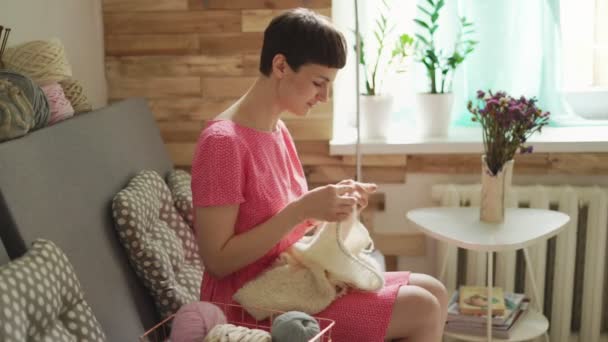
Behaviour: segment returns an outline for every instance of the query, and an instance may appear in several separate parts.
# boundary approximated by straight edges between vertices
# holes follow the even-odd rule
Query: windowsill
[[[361,154],[448,154],[471,153],[483,153],[481,127],[451,127],[448,136],[444,138],[419,138],[414,130],[394,125],[386,141],[361,141]],[[595,126],[593,127],[547,127],[543,128],[542,134],[536,134],[531,137],[528,144],[533,146],[535,152],[554,152],[573,153],[608,152],[608,126]],[[356,151],[356,136],[354,128],[349,127],[335,133],[334,139],[330,140],[330,155],[354,155]]]

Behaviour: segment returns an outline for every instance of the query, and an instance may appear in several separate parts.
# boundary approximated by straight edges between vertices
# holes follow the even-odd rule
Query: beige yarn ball
[[[63,44],[58,39],[54,38],[48,41],[36,40],[12,47],[6,49],[3,59],[7,69],[22,73],[33,79],[37,84],[42,85],[52,82],[58,82],[66,79],[72,76],[72,70],[66,56]]]
[[[59,82],[64,91],[66,97],[70,102],[76,113],[88,112],[92,110],[92,106],[84,92],[82,85],[77,80],[72,78],[67,79]]]

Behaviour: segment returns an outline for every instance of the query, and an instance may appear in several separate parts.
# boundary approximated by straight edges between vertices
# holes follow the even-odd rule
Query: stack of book
[[[448,316],[445,331],[453,333],[481,336],[487,335],[487,287],[462,286],[459,290],[455,291],[450,300],[448,307]],[[523,294],[503,292],[502,288],[494,287],[492,296],[493,298],[491,307],[492,313],[492,333],[494,338],[506,339],[510,338],[513,328],[515,324],[529,305],[529,299]]]

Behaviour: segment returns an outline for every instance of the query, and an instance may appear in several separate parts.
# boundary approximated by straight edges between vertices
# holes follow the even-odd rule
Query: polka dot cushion
[[[202,275],[202,267],[192,231],[179,214],[173,203],[171,192],[162,178],[154,171],[145,170],[136,175],[123,190],[114,197],[112,208],[115,225],[122,243],[136,272],[150,292],[162,317],[167,317],[177,311],[182,305],[198,300]]]
[[[191,175],[187,172],[183,170],[172,170],[167,177],[167,182],[173,197],[175,206],[182,217],[191,228],[193,228],[193,207],[192,200],[191,179]]]
[[[23,256],[5,265],[0,267],[0,341],[106,341],[105,336],[98,321],[94,316],[91,309],[84,299],[79,283],[72,266],[63,252],[52,242],[45,240],[36,240],[29,251]]]

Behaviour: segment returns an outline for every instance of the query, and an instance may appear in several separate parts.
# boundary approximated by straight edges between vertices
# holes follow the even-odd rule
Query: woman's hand
[[[312,219],[331,222],[342,221],[352,214],[354,207],[357,202],[357,198],[353,195],[355,192],[355,185],[351,184],[343,184],[333,185],[333,184],[316,188],[308,192],[292,203],[297,207],[302,219]]]
[[[369,200],[369,195],[377,190],[377,185],[373,183],[367,183],[357,182],[351,179],[347,180],[344,180],[338,183],[338,185],[346,185],[353,186],[355,190],[351,195],[357,198],[357,204],[359,211],[367,207]]]

